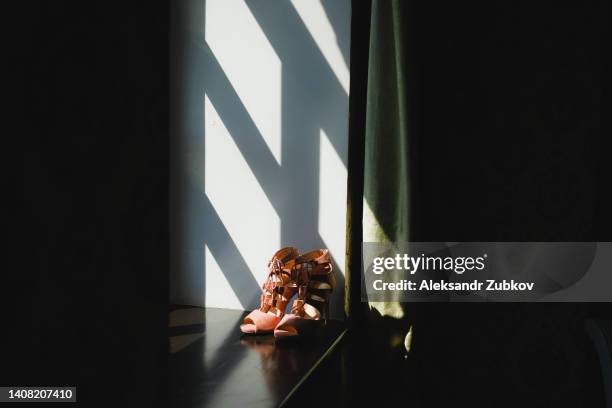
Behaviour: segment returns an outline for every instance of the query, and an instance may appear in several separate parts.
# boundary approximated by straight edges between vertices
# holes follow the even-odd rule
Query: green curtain
[[[402,1],[392,0],[374,0],[372,3],[370,45],[369,50],[365,137],[364,179],[363,241],[407,241],[409,237],[409,155],[405,55],[403,44]]]
[[[409,240],[410,221],[409,216],[410,211],[409,137],[406,53],[404,20],[405,2],[398,0],[372,0],[367,63],[367,88],[365,96],[365,121],[363,125],[363,141],[358,136],[359,129],[352,129],[349,150],[349,177],[362,177],[362,189],[349,187],[348,247],[351,252],[348,257],[348,298],[347,304],[352,307],[347,312],[363,324],[374,337],[374,344],[384,343],[392,348],[402,347],[409,351],[412,331],[406,305],[398,302],[360,303],[360,286],[355,282],[361,274],[360,254],[354,253],[361,249],[356,240],[367,242],[397,242]],[[362,169],[355,165],[357,153],[362,153]],[[359,143],[363,143],[363,152],[353,146]],[[361,229],[355,227],[361,221]],[[352,64],[352,76],[355,69]]]

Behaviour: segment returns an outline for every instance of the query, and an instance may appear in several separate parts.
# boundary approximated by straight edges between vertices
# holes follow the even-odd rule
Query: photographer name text
[[[373,287],[375,291],[484,291],[533,291],[535,284],[534,282],[523,282],[511,280],[497,280],[489,279],[482,281],[474,280],[470,282],[451,282],[443,280],[439,281],[429,280],[424,280],[417,282],[409,280],[402,280],[395,282],[387,282],[379,279],[373,281]]]

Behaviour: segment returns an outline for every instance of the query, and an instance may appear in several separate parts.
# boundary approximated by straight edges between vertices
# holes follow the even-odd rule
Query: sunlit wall
[[[332,314],[341,316],[344,279],[349,70],[350,0],[301,0],[287,1],[193,0],[173,2],[171,52],[171,227],[171,303],[250,310],[259,304],[260,285],[267,273],[266,262],[278,248],[291,245],[303,251],[323,247],[329,248],[334,258],[339,285],[333,297]]]

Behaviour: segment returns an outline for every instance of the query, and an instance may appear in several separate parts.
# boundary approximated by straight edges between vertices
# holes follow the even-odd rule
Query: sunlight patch
[[[338,45],[335,32],[320,1],[318,0],[290,0],[317,45],[334,74],[347,95],[348,95],[350,78],[349,69]]]
[[[205,297],[206,307],[215,307],[240,310],[244,310],[243,306],[233,290],[231,286],[209,248],[205,244],[205,268],[206,272]]]
[[[281,61],[243,0],[207,0],[206,5],[205,39],[237,94],[278,164],[281,164]],[[258,137],[254,133],[248,137]]]
[[[320,129],[319,154],[320,159],[319,180],[319,199],[318,230],[321,237],[328,247],[342,274],[344,275],[345,257],[345,235],[337,233],[346,229],[346,220],[347,172],[342,161],[324,131]]]
[[[363,242],[389,242],[390,240],[386,235],[379,222],[377,218],[371,209],[367,201],[364,196],[363,203],[363,215],[362,219],[363,225]]]
[[[267,271],[266,264],[270,256],[280,247],[280,218],[231,136],[218,115],[211,101],[205,96],[205,144],[204,187],[205,193],[249,269],[242,271],[234,270],[225,272],[234,274],[251,273],[257,282],[263,281]],[[228,251],[221,254],[214,254],[218,257],[231,257],[235,255]],[[206,229],[214,220],[205,218],[202,228]],[[209,272],[207,268],[206,285],[207,290],[215,285],[209,285]],[[207,306],[212,306],[206,297]],[[218,260],[223,264],[223,258]]]

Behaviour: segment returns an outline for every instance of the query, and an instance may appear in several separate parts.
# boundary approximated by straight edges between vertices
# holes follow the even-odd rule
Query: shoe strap
[[[264,292],[261,296],[261,303],[260,310],[265,313],[271,312],[280,317],[284,312],[284,306],[279,307],[281,303],[285,305],[288,303],[288,299],[283,295],[274,290],[275,291],[268,291]]]
[[[302,300],[299,299],[294,302],[291,313],[296,316],[316,320],[320,319],[321,315],[320,311],[315,307],[309,304]]]
[[[310,265],[308,271],[309,275],[325,275],[331,273],[333,269],[328,249],[317,249],[306,253],[300,256],[295,259],[295,266],[307,264]]]
[[[318,249],[309,252],[296,258],[290,272],[290,279],[289,286],[301,288],[299,293],[304,295],[299,297],[303,299],[305,298],[305,291],[308,286],[317,286],[310,284],[316,282],[327,283],[331,290],[336,282],[333,276],[333,266],[327,249]]]
[[[286,247],[276,252],[268,263],[268,274],[262,286],[262,290],[273,290],[278,287],[286,286],[290,281],[290,277],[291,273],[287,265],[288,262],[298,257],[298,252],[296,248],[290,247]]]

